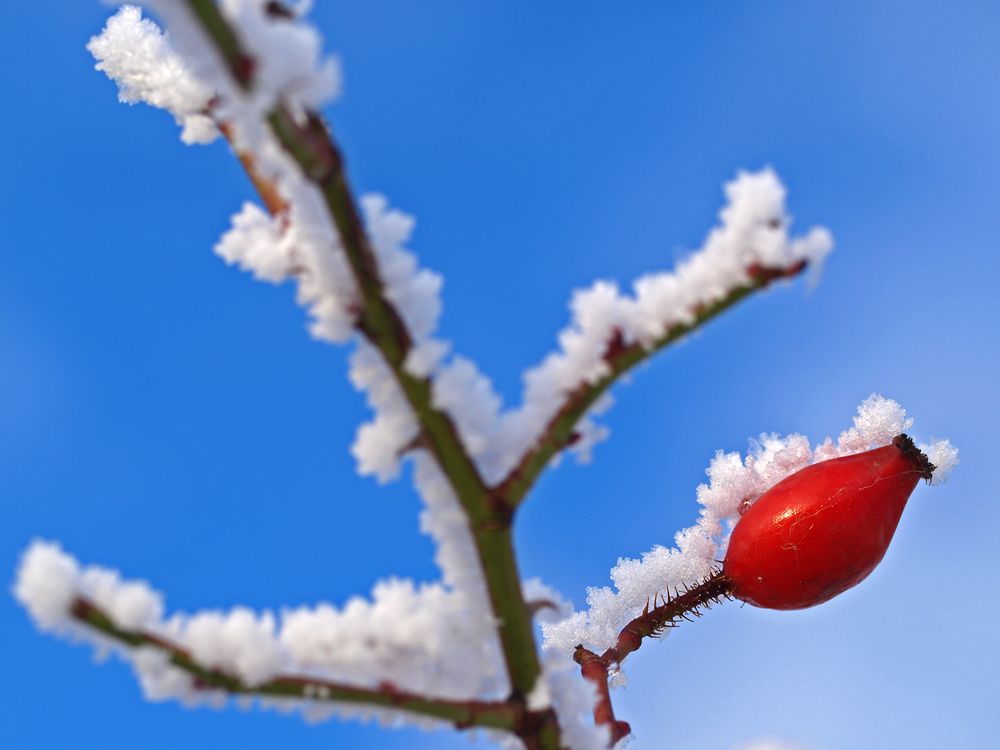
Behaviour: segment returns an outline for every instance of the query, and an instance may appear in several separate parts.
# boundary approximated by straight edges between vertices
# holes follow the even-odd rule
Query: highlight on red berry
[[[730,582],[733,596],[755,606],[781,610],[808,608],[826,601],[863,581],[884,557],[908,499],[921,479],[931,480],[936,468],[906,434],[900,434],[887,446],[809,465],[774,485],[747,508],[733,530],[724,562],[724,574]]]

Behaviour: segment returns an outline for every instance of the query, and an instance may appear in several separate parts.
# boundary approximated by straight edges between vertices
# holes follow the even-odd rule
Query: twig
[[[85,599],[79,597],[72,606],[71,613],[76,620],[131,648],[149,646],[164,651],[171,664],[192,676],[198,689],[219,689],[229,694],[305,700],[321,702],[340,702],[401,710],[446,721],[458,728],[481,727],[519,732],[526,723],[537,721],[537,717],[516,702],[463,701],[432,698],[398,689],[387,682],[374,689],[352,686],[313,677],[286,675],[278,676],[259,685],[248,685],[235,676],[201,664],[186,650],[160,636],[137,630],[119,628],[103,610]]]
[[[612,746],[624,737],[631,733],[631,728],[628,722],[616,719],[612,704],[608,682],[609,665],[601,658],[581,645],[576,648],[573,659],[581,666],[581,673],[584,679],[591,681],[596,686],[598,697],[594,710],[594,719],[596,724],[600,726],[606,725],[610,728]]]
[[[713,573],[700,582],[681,591],[667,592],[664,596],[654,595],[652,610],[648,602],[642,614],[630,621],[621,631],[615,643],[600,656],[578,644],[574,653],[574,660],[580,665],[582,677],[594,683],[598,692],[598,699],[594,711],[595,724],[610,726],[613,744],[631,732],[628,722],[615,719],[608,682],[609,672],[613,667],[620,664],[631,653],[639,649],[644,638],[659,636],[667,628],[675,627],[680,619],[690,620],[689,615],[700,616],[701,611],[722,600],[731,598],[731,583],[721,570]],[[657,598],[662,598],[662,604],[656,605]]]
[[[577,423],[603,394],[624,374],[654,354],[703,325],[754,292],[765,288],[775,280],[794,277],[805,269],[806,263],[800,262],[786,268],[771,268],[755,267],[748,270],[750,282],[729,291],[725,296],[696,310],[693,322],[673,325],[649,348],[638,343],[624,344],[618,337],[608,341],[605,358],[610,373],[593,383],[583,383],[568,395],[563,404],[549,423],[537,443],[525,453],[508,475],[497,486],[496,495],[512,508],[517,507],[554,456],[573,442]]]

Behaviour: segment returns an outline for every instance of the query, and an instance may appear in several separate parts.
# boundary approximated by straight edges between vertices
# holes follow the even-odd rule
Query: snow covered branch
[[[663,603],[657,604],[658,592],[653,594],[653,608],[649,607],[649,599],[642,612],[622,629],[614,645],[599,655],[580,645],[575,648],[572,659],[580,665],[581,676],[595,685],[598,691],[598,700],[594,708],[594,719],[596,724],[609,727],[614,741],[628,735],[632,729],[627,722],[616,719],[610,693],[609,678],[613,670],[619,670],[621,662],[631,653],[639,649],[644,638],[658,636],[668,628],[674,627],[680,619],[691,621],[689,615],[700,616],[700,611],[723,599],[731,598],[729,581],[721,571],[716,571],[697,584],[687,588],[682,592],[676,588],[662,595]]]
[[[231,145],[267,209],[246,202],[214,249],[219,256],[269,282],[293,281],[315,337],[338,344],[354,339],[349,378],[365,394],[375,416],[359,429],[353,449],[359,471],[385,482],[398,476],[403,458],[412,461],[414,482],[425,503],[420,526],[435,539],[442,582],[424,585],[393,579],[376,584],[369,599],[272,613],[239,608],[164,617],[162,596],[141,581],[123,581],[115,571],[81,566],[52,543],[36,542],[24,555],[14,592],[41,628],[116,651],[133,665],[149,698],[218,705],[233,695],[320,718],[331,714],[494,731],[503,742],[534,750],[598,750],[630,732],[611,707],[610,688],[624,659],[650,637],[729,593],[727,578],[716,569],[737,515],[770,487],[807,465],[885,444],[912,424],[898,403],[874,395],[861,405],[852,428],[812,449],[804,436],[761,435],[747,456],[718,452],[696,494],[702,507],[698,522],[675,536],[676,549],[658,546],[638,560],[621,559],[611,573],[614,586],[588,590],[588,610],[575,613],[555,591],[520,576],[512,538],[513,518],[538,477],[568,449],[585,456],[606,431],[591,418],[609,403],[608,389],[623,375],[756,292],[821,265],[833,242],[823,227],[793,236],[784,187],[771,169],[739,174],[725,186],[726,202],[703,244],[672,270],[638,278],[630,294],[603,280],[573,295],[571,324],[558,335],[559,349],[525,374],[522,404],[506,410],[487,377],[434,336],[441,311],[441,276],[421,267],[407,247],[415,222],[376,193],[355,198],[339,147],[319,111],[340,89],[339,64],[323,54],[319,33],[301,18],[309,3],[290,5],[262,0],[146,0],[168,32],[125,5],[88,46],[102,71],[117,82],[122,102],[144,101],[172,113],[187,143],[209,143],[221,134]],[[957,451],[945,440],[923,448],[939,482],[957,462]],[[542,624],[543,647],[536,643],[534,619]]]
[[[14,591],[41,628],[91,643],[102,651],[112,647],[132,663],[149,698],[155,700],[176,699],[188,704],[218,705],[227,695],[279,700],[286,710],[299,710],[312,720],[334,715],[374,716],[386,722],[394,719],[393,711],[440,720],[458,728],[480,727],[518,732],[541,717],[517,702],[457,698],[464,691],[477,693],[489,688],[490,672],[463,631],[463,614],[456,609],[454,597],[436,586],[417,591],[407,584],[382,584],[374,608],[357,601],[342,613],[328,606],[282,612],[280,630],[272,613],[258,614],[244,608],[163,619],[163,596],[141,581],[123,581],[114,570],[81,566],[53,543],[36,541],[24,555]],[[431,727],[420,717],[415,723]]]
[[[430,328],[436,318],[438,277],[416,270],[412,259],[397,252],[390,236],[388,253],[371,240],[349,185],[341,153],[309,98],[290,96],[289,81],[322,80],[326,66],[317,67],[315,54],[306,54],[295,79],[288,70],[268,68],[288,53],[285,45],[293,35],[311,49],[318,43],[292,10],[276,12],[280,5],[233,1],[220,7],[209,0],[150,3],[166,19],[192,76],[205,82],[212,96],[206,107],[230,139],[270,209],[282,212],[276,226],[252,207],[246,207],[219,248],[220,254],[249,266],[261,277],[278,280],[294,272],[300,276],[300,294],[313,304],[320,335],[338,341],[353,327],[382,358],[368,364],[364,387],[380,387],[385,395],[374,401],[403,402],[392,430],[396,455],[416,446],[428,449],[465,514],[491,608],[494,612],[513,691],[523,696],[532,690],[540,672],[531,621],[524,604],[510,533],[510,514],[493,497],[461,439],[450,415],[436,405],[430,380],[419,368],[415,336],[427,335],[426,311],[430,306]],[[96,49],[112,61],[116,56],[110,43]],[[383,366],[393,382],[377,386]],[[385,213],[384,205],[374,201],[370,213]],[[170,56],[158,48],[159,57]]]
[[[790,219],[785,210],[785,189],[771,169],[755,173],[742,173],[725,187],[729,204],[720,212],[721,224],[710,232],[702,248],[680,264],[676,271],[646,275],[635,282],[634,296],[622,295],[614,284],[602,281],[574,296],[574,323],[560,335],[562,351],[554,354],[525,376],[526,388],[523,411],[547,415],[542,429],[499,486],[499,494],[512,507],[520,503],[543,470],[559,452],[577,442],[585,433],[594,434],[593,426],[581,433],[579,425],[617,379],[656,352],[676,342],[752,294],[779,280],[795,277],[811,265],[815,272],[832,246],[832,238],[825,229],[815,228],[802,237],[789,236]]]

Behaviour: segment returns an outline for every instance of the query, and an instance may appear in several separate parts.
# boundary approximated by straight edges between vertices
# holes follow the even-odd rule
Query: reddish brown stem
[[[628,722],[616,719],[610,695],[608,680],[609,664],[602,658],[580,645],[575,649],[574,660],[581,666],[581,676],[595,685],[598,695],[594,710],[594,719],[596,724],[600,726],[608,726],[611,734],[611,744],[613,745],[632,731]]]
[[[713,573],[698,583],[682,590],[668,591],[665,596],[654,595],[652,609],[647,606],[643,613],[628,623],[621,631],[615,644],[599,657],[609,665],[622,662],[629,654],[639,649],[644,638],[658,636],[666,629],[674,627],[682,620],[691,621],[691,616],[700,617],[701,611],[722,600],[731,598],[731,583],[721,570]],[[662,603],[656,606],[657,599],[661,599]]]
[[[642,614],[630,621],[620,632],[615,644],[599,656],[582,645],[578,645],[573,658],[581,666],[581,675],[596,686],[598,698],[594,711],[595,723],[610,727],[612,746],[631,731],[628,722],[616,719],[610,695],[608,680],[610,668],[619,664],[631,653],[639,649],[644,638],[658,636],[667,628],[675,627],[681,619],[690,621],[690,616],[701,617],[701,611],[722,600],[731,598],[731,583],[721,570],[713,573],[700,582],[681,591],[676,589],[663,595],[654,595],[652,609],[647,605]],[[662,599],[662,604],[656,605],[657,599]]]
[[[287,212],[288,204],[274,183],[261,173],[252,154],[237,148],[235,144],[233,130],[230,123],[219,120],[215,120],[216,127],[233,148],[236,155],[269,213],[273,216],[278,217],[282,216]]]

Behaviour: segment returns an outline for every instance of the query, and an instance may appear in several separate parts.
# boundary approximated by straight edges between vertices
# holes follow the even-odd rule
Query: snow
[[[671,271],[645,275],[634,282],[632,295],[623,293],[614,282],[600,281],[574,294],[570,304],[572,321],[558,336],[560,348],[525,374],[522,406],[503,415],[503,433],[516,436],[500,462],[507,469],[538,440],[548,423],[575,390],[610,374],[605,354],[616,335],[625,345],[636,343],[650,350],[672,329],[692,323],[698,311],[750,282],[753,267],[787,269],[803,261],[817,268],[833,246],[829,231],[815,227],[801,237],[789,234],[791,220],[785,209],[785,188],[771,169],[754,172],[742,172],[724,187],[728,203],[719,212],[720,224],[710,231],[701,247]],[[595,440],[578,441],[571,450],[587,455]]]
[[[13,592],[16,599],[26,607],[40,629],[59,632],[65,627],[69,619],[69,610],[76,596],[80,572],[75,560],[63,554],[59,544],[35,540],[23,555]]]
[[[279,283],[287,279],[295,267],[295,249],[288,241],[290,233],[284,232],[280,219],[272,217],[254,203],[245,202],[239,212],[233,216],[231,228],[221,237],[213,250],[229,265],[236,265],[243,270],[251,272],[257,279],[274,283]]]
[[[213,113],[224,121],[245,125],[261,120],[279,101],[296,113],[318,109],[338,97],[342,86],[340,64],[334,57],[322,57],[322,38],[317,29],[296,12],[293,18],[280,18],[268,13],[266,0],[222,0],[218,8],[233,27],[252,63],[251,86],[246,91],[237,83],[196,20],[182,0],[151,0],[121,7],[100,35],[94,38],[88,48],[99,60],[99,68],[119,83],[125,101],[145,101],[173,112],[179,118],[204,110],[210,99],[213,103]],[[164,36],[153,22],[142,19],[139,5],[151,9],[171,32]]]
[[[931,481],[931,485],[940,485],[947,481],[959,462],[959,451],[947,438],[933,439],[929,444],[922,444],[918,447],[927,455],[929,460],[935,467]]]
[[[218,131],[205,114],[213,94],[212,90],[194,77],[182,58],[174,52],[167,38],[153,22],[143,18],[139,7],[126,5],[110,18],[102,32],[89,41],[87,48],[97,61],[96,69],[103,72],[118,84],[120,101],[131,104],[142,102],[169,111],[183,128],[182,139],[187,143],[209,143],[217,137]]]
[[[184,643],[195,660],[204,665],[237,676],[247,684],[252,686],[264,683],[281,673],[286,662],[279,642],[276,637],[276,623],[274,615],[269,612],[258,614],[244,607],[238,607],[228,612],[207,611],[193,615],[182,628]]]
[[[72,605],[81,599],[100,609],[119,629],[160,637],[187,651],[198,664],[237,677],[249,686],[261,685],[281,675],[297,675],[373,688],[388,680],[398,688],[437,697],[464,698],[471,696],[502,698],[509,690],[489,608],[482,600],[473,602],[450,586],[391,579],[377,583],[369,599],[355,597],[339,608],[331,604],[282,610],[279,615],[237,607],[227,611],[210,610],[164,617],[162,595],[143,581],[125,580],[115,571],[96,566],[82,566],[55,543],[36,540],[23,555],[14,589],[16,598],[26,607],[40,628],[86,641],[101,651],[113,646],[133,664],[148,695],[157,700],[173,698],[187,702],[204,703],[205,693],[196,689],[190,675],[170,664],[160,649],[147,645],[132,650],[73,619]]]

